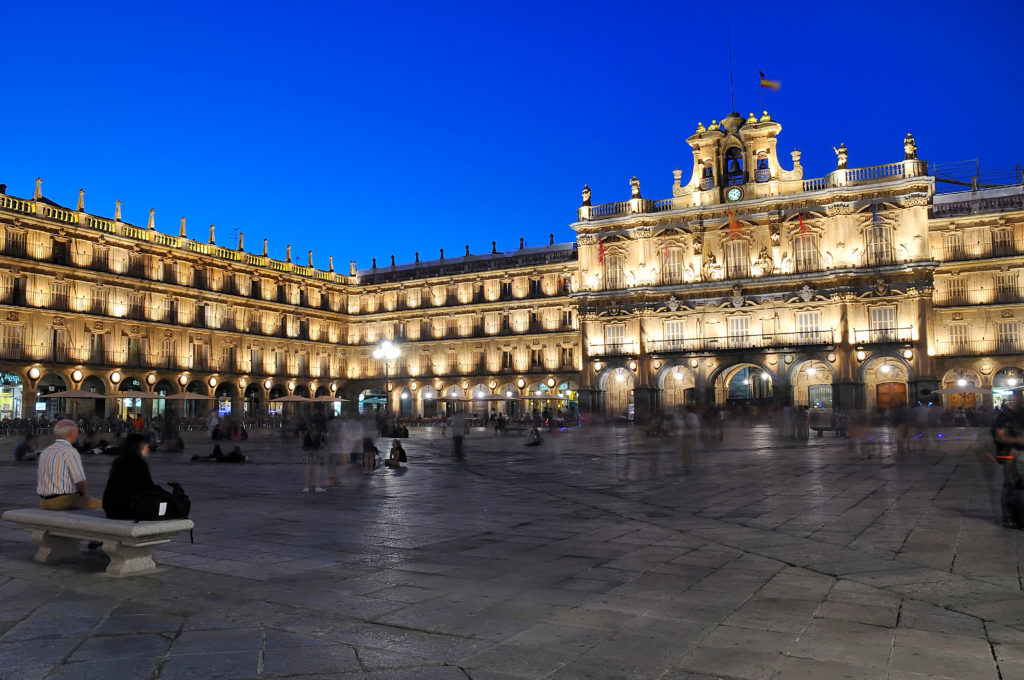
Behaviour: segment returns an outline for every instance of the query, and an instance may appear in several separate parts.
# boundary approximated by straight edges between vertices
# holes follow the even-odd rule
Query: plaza
[[[1024,533],[1000,528],[996,502],[1000,473],[987,457],[992,443],[985,429],[952,428],[930,446],[897,455],[892,430],[876,427],[862,448],[830,435],[805,441],[782,440],[768,423],[733,422],[722,441],[702,442],[691,468],[683,470],[676,440],[647,437],[633,425],[593,425],[548,434],[540,447],[524,447],[525,436],[474,429],[466,439],[468,460],[460,466],[451,459],[451,442],[433,428],[415,428],[405,443],[410,461],[406,470],[342,475],[342,485],[322,494],[302,493],[301,449],[273,431],[254,432],[243,447],[250,464],[189,463],[191,455],[209,453],[213,444],[200,433],[188,433],[184,453],[155,452],[149,459],[155,481],[181,481],[191,497],[196,542],[183,535],[157,551],[158,572],[119,580],[102,574],[107,558],[84,550],[80,561],[54,565],[36,564],[28,535],[10,523],[0,523],[0,677],[6,680],[93,678],[341,678],[497,680],[595,678],[727,679],[752,678],[1004,679],[1024,676],[1024,605],[1019,570]],[[0,510],[37,506],[34,463],[14,464],[8,455],[0,465]],[[101,495],[111,458],[86,456],[91,494]]]

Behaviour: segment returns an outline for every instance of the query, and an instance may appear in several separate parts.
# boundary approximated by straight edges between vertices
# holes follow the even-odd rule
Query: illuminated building
[[[693,159],[688,181],[676,169],[669,199],[646,200],[635,177],[625,201],[594,205],[586,187],[576,223],[577,242],[471,254],[383,266],[342,273],[293,260],[256,254],[216,244],[213,226],[207,242],[187,238],[183,218],[177,236],[157,231],[153,214],[145,228],[124,223],[117,204],[113,219],[86,213],[82,192],[74,211],[43,197],[40,180],[31,199],[0,193],[0,417],[28,417],[43,407],[49,412],[114,413],[111,401],[39,401],[38,394],[67,389],[109,395],[131,389],[153,397],[119,404],[150,415],[178,399],[185,414],[200,414],[215,405],[223,413],[257,415],[280,409],[284,397],[343,397],[364,406],[384,403],[398,415],[432,415],[453,409],[512,412],[552,405],[610,415],[644,415],[682,403],[748,402],[881,409],[943,394],[946,405],[981,404],[984,391],[1024,382],[1019,271],[1024,261],[1024,196],[1019,175],[996,187],[941,194],[911,135],[903,140],[902,161],[850,169],[845,145],[836,149],[837,168],[824,177],[805,180],[798,151],[784,167],[775,150],[782,127],[768,117],[730,115],[688,137]],[[386,339],[398,348],[386,365],[373,350]]]

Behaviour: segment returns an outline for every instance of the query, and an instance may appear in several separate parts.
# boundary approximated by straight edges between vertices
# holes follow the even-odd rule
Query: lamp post
[[[389,392],[388,388],[389,382],[389,368],[390,362],[396,360],[400,355],[400,348],[389,340],[383,340],[373,351],[373,357],[384,362],[385,382],[385,415],[387,414],[389,402]]]

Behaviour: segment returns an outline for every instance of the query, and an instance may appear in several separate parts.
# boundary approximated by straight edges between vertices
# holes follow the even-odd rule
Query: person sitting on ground
[[[540,433],[539,428],[535,425],[531,430],[528,441],[524,446],[535,446],[539,445],[544,441]]]
[[[234,463],[247,462],[248,458],[242,452],[239,446],[235,446],[228,454],[224,454],[219,444],[215,445],[212,453],[208,456],[204,457],[197,455],[192,456],[191,462],[223,462]]]
[[[102,505],[107,517],[113,519],[135,519],[132,503],[133,496],[141,492],[152,490],[155,486],[146,459],[150,451],[149,438],[142,434],[129,434],[122,444],[121,453],[111,466],[109,477],[103,496]]]
[[[25,439],[16,445],[14,451],[14,458],[16,462],[24,460],[38,453],[37,448],[38,436],[30,432],[25,437]]]
[[[88,487],[80,455],[73,445],[78,437],[78,426],[73,420],[61,420],[54,427],[55,441],[38,455],[37,492],[40,497],[40,505],[43,509],[58,510],[93,508],[102,508],[101,500],[88,496]]]
[[[387,460],[385,462],[386,467],[391,468],[401,468],[400,463],[407,462],[407,455],[401,443],[398,439],[393,439]]]

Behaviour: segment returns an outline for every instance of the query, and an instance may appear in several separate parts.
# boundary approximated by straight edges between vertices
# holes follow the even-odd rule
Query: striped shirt
[[[37,494],[43,497],[65,494],[77,493],[76,484],[86,480],[81,458],[77,450],[67,440],[58,439],[41,452],[38,457]]]

